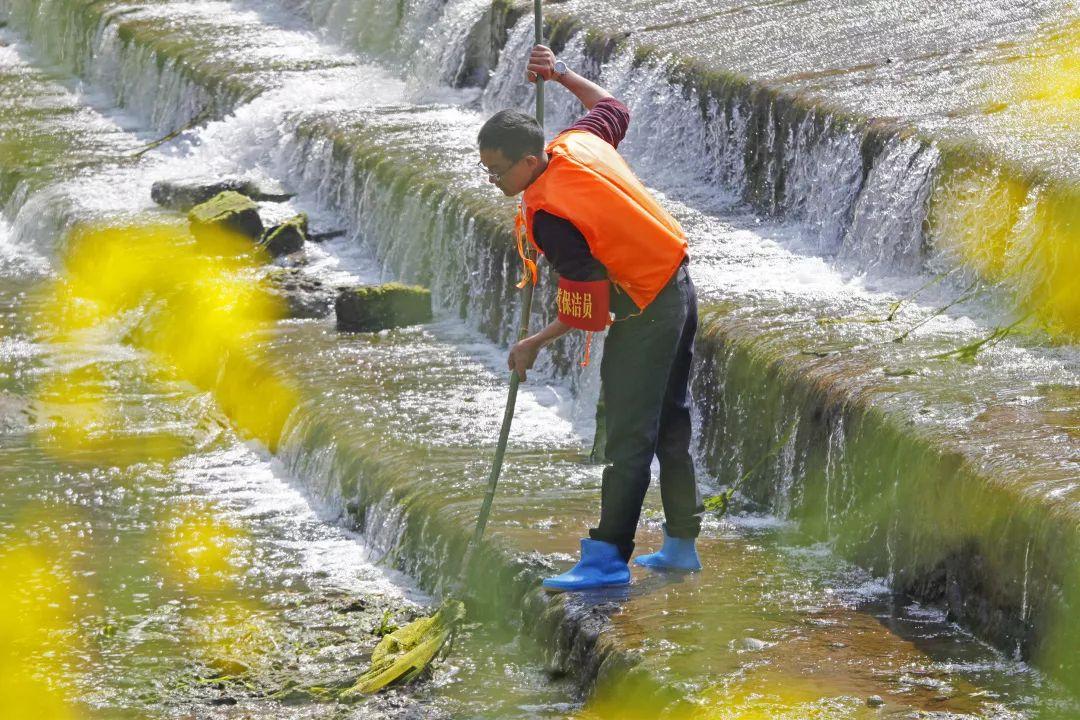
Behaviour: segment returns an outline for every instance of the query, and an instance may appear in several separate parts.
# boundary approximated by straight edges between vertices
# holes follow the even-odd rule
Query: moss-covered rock
[[[188,216],[192,231],[198,237],[206,233],[223,230],[233,232],[256,241],[262,238],[264,230],[262,222],[258,212],[256,203],[249,198],[235,191],[225,191],[209,200],[194,207],[189,211]]]
[[[394,283],[340,289],[335,305],[338,329],[343,330],[368,332],[401,326],[428,322],[432,319],[431,292],[425,288]]]
[[[308,217],[305,213],[301,213],[296,216],[267,230],[260,241],[260,245],[271,255],[275,257],[292,253],[300,250],[308,236]]]

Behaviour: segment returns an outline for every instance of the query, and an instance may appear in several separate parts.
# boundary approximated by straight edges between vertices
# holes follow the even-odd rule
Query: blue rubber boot
[[[692,538],[677,538],[669,536],[665,529],[663,545],[661,551],[640,556],[635,559],[635,564],[653,569],[670,570],[697,571],[702,568],[695,544],[696,540]]]
[[[616,545],[601,541],[586,538],[581,540],[581,558],[575,566],[566,572],[544,580],[542,586],[546,591],[572,591],[603,587],[627,585],[630,581],[630,572]]]

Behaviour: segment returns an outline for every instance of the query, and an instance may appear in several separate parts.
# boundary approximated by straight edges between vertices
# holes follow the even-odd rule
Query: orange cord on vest
[[[514,230],[515,238],[518,252],[523,264],[523,275],[520,281],[516,285],[517,289],[522,289],[528,284],[530,277],[533,285],[537,285],[538,277],[537,265],[531,258],[527,256],[524,243],[526,237],[525,218],[523,205],[519,203],[518,211],[515,217]]]
[[[593,332],[586,332],[584,359],[581,364],[581,367],[587,367],[590,361],[591,347]]]

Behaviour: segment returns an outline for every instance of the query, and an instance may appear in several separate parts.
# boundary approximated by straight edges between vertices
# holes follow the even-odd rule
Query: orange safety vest
[[[584,237],[593,256],[605,267],[612,282],[626,293],[639,309],[644,310],[667,284],[687,254],[685,234],[676,220],[652,197],[619,154],[608,142],[587,130],[571,130],[558,135],[546,148],[549,158],[548,168],[524,191],[517,224],[538,252],[542,252],[533,237],[533,219],[536,212],[542,210],[572,222]],[[526,267],[535,283],[535,270],[527,260]]]

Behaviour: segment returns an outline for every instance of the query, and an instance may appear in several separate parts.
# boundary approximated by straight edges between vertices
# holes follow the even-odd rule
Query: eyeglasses
[[[483,164],[483,162],[478,160],[476,164],[488,178],[492,182],[497,183],[516,166],[516,164],[527,156],[524,156],[514,161],[506,170],[501,173],[496,174]]]

